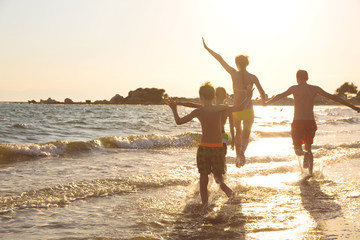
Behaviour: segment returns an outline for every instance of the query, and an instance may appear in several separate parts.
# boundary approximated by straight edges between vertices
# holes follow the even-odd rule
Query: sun
[[[285,30],[296,21],[299,20],[299,10],[303,8],[306,4],[300,1],[276,0],[275,1],[261,0],[229,0],[227,1],[221,1],[215,2],[213,6],[216,8],[220,18],[225,23],[224,26],[231,26],[234,31],[244,32],[256,35],[276,34]]]

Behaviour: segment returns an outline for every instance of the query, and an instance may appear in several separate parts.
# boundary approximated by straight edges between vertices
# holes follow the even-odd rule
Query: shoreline
[[[51,103],[42,103],[38,102],[36,103],[32,103],[17,101],[0,101],[0,104],[22,104],[49,105],[167,105],[164,103],[98,103],[90,102],[92,103],[81,102],[67,103],[63,102]],[[329,102],[331,103],[315,103],[314,106],[343,106],[345,105],[339,103],[333,102]],[[279,102],[268,106],[293,106],[293,104],[289,103],[283,103]],[[350,103],[356,106],[360,106],[360,101],[358,101],[346,100]],[[261,106],[263,105],[258,103],[254,102],[253,101],[253,106]],[[191,99],[187,102],[198,102]]]

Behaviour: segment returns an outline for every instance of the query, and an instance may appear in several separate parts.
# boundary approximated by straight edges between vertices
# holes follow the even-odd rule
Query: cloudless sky
[[[0,0],[0,101],[21,101],[46,99],[50,97],[62,101],[68,97],[75,101],[111,99],[116,93],[126,97],[130,91],[140,87],[164,88],[169,95],[183,97],[198,97],[198,87],[205,81],[210,81],[216,86],[224,86],[228,92],[232,93],[231,77],[203,47],[201,37],[204,37],[209,47],[219,54],[231,65],[235,68],[234,59],[236,55],[244,53],[250,56],[248,71],[258,76],[264,89],[269,96],[279,93],[296,83],[295,74],[298,69],[306,69],[309,73],[309,84],[319,85],[325,90],[332,93],[346,81],[352,82],[360,88],[360,0],[233,0],[121,0],[117,1],[73,0]]]

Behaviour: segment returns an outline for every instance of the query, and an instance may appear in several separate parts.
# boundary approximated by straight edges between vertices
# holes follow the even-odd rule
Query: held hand
[[[267,106],[267,95],[265,95],[265,98],[261,98],[261,102],[262,106]]]
[[[166,101],[165,101],[167,105],[169,105],[170,108],[174,110],[175,108],[176,110],[177,105],[177,101],[175,101],[172,97],[168,97],[170,98],[166,99]]]
[[[234,150],[234,143],[235,145],[234,139],[231,139],[231,150]]]
[[[360,108],[358,107],[354,107],[356,108],[352,108],[359,113],[360,113]]]

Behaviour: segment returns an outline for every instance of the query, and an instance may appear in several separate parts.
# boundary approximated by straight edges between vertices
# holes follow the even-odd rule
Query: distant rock
[[[93,102],[95,103],[93,104],[108,104],[110,103],[106,100],[97,100]]]
[[[31,104],[35,104],[38,103],[34,100],[29,100],[28,103]]]
[[[74,104],[74,103],[70,98],[66,98],[64,101],[65,104]]]
[[[40,103],[45,104],[57,104],[61,103],[49,97],[47,100],[42,100],[41,98]]]
[[[165,90],[164,89],[150,88],[139,88],[134,91],[130,91],[128,95],[125,99],[125,103],[130,104],[162,104],[164,99],[165,94]]]
[[[111,104],[120,104],[124,103],[124,97],[123,97],[118,94],[117,93],[114,97],[113,96],[109,102]]]

